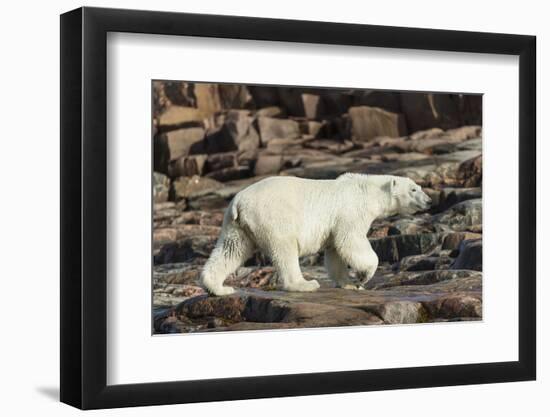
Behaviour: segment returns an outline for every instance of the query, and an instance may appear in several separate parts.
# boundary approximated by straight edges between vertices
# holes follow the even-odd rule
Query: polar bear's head
[[[397,213],[402,214],[412,214],[418,211],[426,210],[430,208],[432,201],[430,197],[422,191],[421,187],[412,180],[406,177],[390,176],[389,181],[389,188],[392,201],[392,205]]]

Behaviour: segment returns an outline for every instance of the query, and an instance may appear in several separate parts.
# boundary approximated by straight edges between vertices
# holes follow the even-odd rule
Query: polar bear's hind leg
[[[228,224],[225,228],[203,269],[201,276],[201,281],[208,291],[213,294],[219,296],[232,294],[236,291],[231,287],[222,285],[225,279],[246,261],[253,253],[255,249],[255,245],[245,233],[236,224]]]
[[[278,248],[276,253],[271,252],[271,257],[280,279],[282,281],[283,289],[287,291],[308,292],[316,291],[320,286],[317,280],[305,280],[301,272],[300,268],[297,248],[293,244],[278,244],[274,246]]]

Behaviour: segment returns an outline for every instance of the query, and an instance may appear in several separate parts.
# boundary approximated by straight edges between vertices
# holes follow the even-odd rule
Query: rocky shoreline
[[[245,104],[250,97],[234,86],[238,109],[224,109],[219,88],[198,94],[197,89],[186,98],[181,82],[177,95],[166,82],[156,85],[153,261],[153,321],[155,333],[176,333],[385,324],[398,324],[482,320],[482,150],[481,127],[465,122],[481,123],[481,116],[477,117],[477,101],[467,96],[454,114],[449,108],[448,99],[415,94],[416,108],[406,94],[360,95],[363,101],[334,112],[326,95],[299,92],[301,108],[295,108],[291,94],[282,105],[281,96],[268,106],[257,105],[258,90],[253,105]],[[290,175],[309,178],[334,178],[345,172],[407,176],[421,185],[435,203],[431,210],[414,216],[400,216],[375,222],[368,237],[380,260],[380,268],[364,290],[337,289],[326,275],[322,253],[300,259],[304,278],[318,280],[322,287],[316,293],[289,293],[280,290],[276,273],[268,260],[257,254],[227,280],[238,292],[226,297],[210,297],[199,284],[200,271],[218,237],[224,210],[235,194],[245,187],[270,175]],[[437,123],[430,121],[426,106],[439,111]],[[333,92],[334,99],[351,96],[352,104],[360,96]],[[213,102],[214,110],[198,105],[196,100]]]

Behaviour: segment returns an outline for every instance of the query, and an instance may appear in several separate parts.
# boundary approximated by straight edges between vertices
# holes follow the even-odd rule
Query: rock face
[[[153,227],[153,309],[155,333],[180,333],[361,325],[404,324],[480,320],[482,315],[482,163],[481,96],[426,93],[406,93],[364,90],[279,87],[157,81],[153,85]],[[367,282],[354,271],[350,271],[352,283],[363,290],[339,289],[326,275],[323,252],[299,259],[304,278],[318,280],[322,286],[316,293],[289,293],[281,290],[277,273],[268,258],[257,252],[225,282],[237,289],[237,294],[224,297],[210,297],[200,284],[200,273],[217,240],[228,204],[240,190],[268,176],[287,175],[319,179],[332,179],[346,172],[408,176],[421,185],[434,202],[428,212],[376,220],[367,237],[381,262],[375,276]]]
[[[405,135],[407,131],[404,119],[402,115],[394,113],[375,107],[360,106],[350,108],[349,112],[352,128],[352,136],[354,140],[361,142],[368,141],[378,137],[397,137]]]

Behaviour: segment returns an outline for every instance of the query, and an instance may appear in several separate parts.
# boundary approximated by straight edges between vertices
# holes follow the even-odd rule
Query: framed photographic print
[[[82,8],[61,15],[61,401],[85,409],[533,380],[536,374],[535,259],[535,38],[530,36],[145,11]]]

